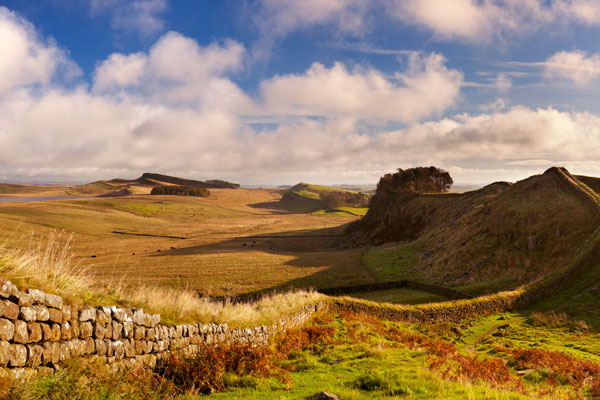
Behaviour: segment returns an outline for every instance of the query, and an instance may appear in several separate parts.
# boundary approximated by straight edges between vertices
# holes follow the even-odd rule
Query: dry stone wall
[[[140,364],[151,367],[171,352],[178,351],[186,355],[196,354],[202,346],[219,343],[244,342],[255,344],[263,344],[276,333],[304,323],[319,306],[307,305],[300,313],[284,318],[277,324],[243,329],[239,328],[229,328],[227,324],[184,324],[171,326],[160,323],[160,315],[146,313],[140,308],[121,308],[113,306],[79,307],[64,304],[61,297],[33,289],[22,291],[9,281],[0,279],[0,372],[15,374],[25,373],[28,369],[41,368],[59,368],[66,360],[77,357],[97,357],[108,363],[129,366]]]

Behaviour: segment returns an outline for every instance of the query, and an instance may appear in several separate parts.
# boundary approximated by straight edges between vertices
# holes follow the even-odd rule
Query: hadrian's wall
[[[169,352],[178,351],[188,355],[197,353],[201,346],[238,341],[264,345],[271,336],[278,332],[304,323],[319,306],[308,305],[299,313],[285,318],[273,325],[242,329],[229,327],[225,324],[184,324],[171,326],[160,323],[160,315],[146,313],[140,308],[125,308],[100,306],[94,307],[77,307],[64,304],[61,297],[33,289],[22,291],[9,281],[0,279],[0,372],[18,373],[35,368],[59,368],[64,361],[77,357],[97,357],[108,363],[115,363],[125,366],[138,363],[151,368]]]

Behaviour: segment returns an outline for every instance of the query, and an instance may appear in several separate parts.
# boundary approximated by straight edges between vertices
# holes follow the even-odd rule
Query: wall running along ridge
[[[57,369],[66,360],[77,357],[95,357],[120,367],[131,367],[139,364],[152,368],[169,353],[177,351],[185,355],[194,355],[202,346],[220,343],[243,342],[259,345],[265,344],[272,336],[289,328],[301,325],[322,305],[307,305],[297,314],[284,318],[271,326],[260,326],[252,328],[230,328],[225,324],[184,324],[173,326],[160,324],[160,315],[146,313],[140,308],[121,308],[113,306],[81,307],[65,305],[61,297],[33,289],[21,291],[9,281],[0,279],[0,376],[8,374],[19,376],[27,373],[28,369]]]
[[[418,306],[388,305],[382,305],[371,302],[351,299],[331,299],[330,308],[335,311],[347,311],[365,313],[384,319],[417,322],[430,322],[438,320],[459,320],[471,317],[475,315],[485,315],[519,308],[554,294],[559,290],[575,280],[579,275],[595,265],[600,264],[600,225],[581,246],[577,253],[564,269],[558,270],[537,282],[518,289],[470,299],[450,302],[427,304]],[[551,175],[562,188],[578,197],[594,214],[600,216],[600,198],[587,186],[563,168],[552,167],[544,173]]]

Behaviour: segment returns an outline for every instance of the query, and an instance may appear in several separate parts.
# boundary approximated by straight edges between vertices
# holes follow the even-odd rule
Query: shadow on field
[[[360,257],[363,250],[355,248],[341,248],[345,238],[342,227],[311,230],[280,232],[274,235],[260,235],[239,237],[215,243],[170,249],[153,255],[150,257],[173,257],[203,254],[242,253],[250,253],[257,252],[277,255],[292,256],[291,260],[285,261],[282,265],[305,269],[307,274],[302,277],[290,280],[282,284],[243,294],[257,296],[268,293],[285,291],[291,289],[321,288],[378,282],[368,270],[361,265]],[[243,261],[244,254],[240,254],[240,260]],[[232,293],[232,295],[240,295],[243,293]]]

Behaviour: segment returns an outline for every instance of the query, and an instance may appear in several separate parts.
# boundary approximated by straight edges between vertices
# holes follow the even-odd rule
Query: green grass
[[[339,210],[346,211],[354,215],[358,215],[363,216],[368,212],[368,207],[340,207]]]
[[[305,190],[293,192],[303,197],[320,200],[320,195],[317,193],[306,190]]]
[[[417,290],[409,289],[392,289],[388,290],[380,290],[376,291],[352,293],[350,297],[354,297],[383,303],[402,304],[419,304],[445,301],[449,300],[443,296]]]
[[[372,248],[363,253],[361,258],[363,265],[376,276],[385,281],[392,281],[404,279],[423,281],[424,282],[428,280],[426,276],[416,269],[419,265],[419,261],[421,257],[420,252],[423,250],[421,244],[417,242],[408,242],[390,246],[390,245]]]

